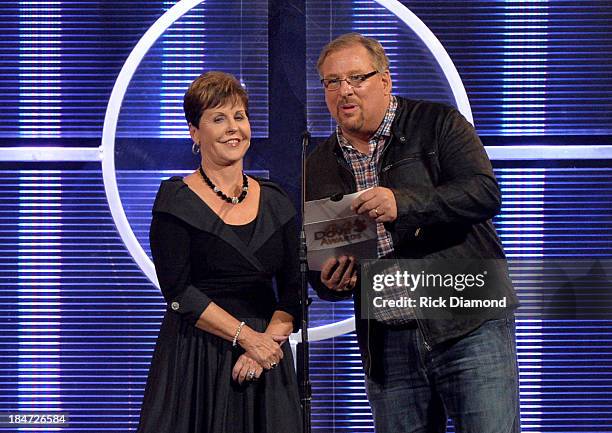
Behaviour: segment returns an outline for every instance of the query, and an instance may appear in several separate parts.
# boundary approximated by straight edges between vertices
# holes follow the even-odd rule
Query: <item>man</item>
[[[380,42],[353,33],[340,36],[324,47],[317,64],[329,112],[337,123],[336,131],[313,151],[307,161],[307,199],[312,200],[371,188],[352,202],[354,211],[377,221],[378,257],[406,259],[506,259],[491,220],[500,210],[500,193],[489,159],[474,129],[456,109],[445,105],[407,99],[393,95],[388,59]],[[399,322],[394,318],[363,319],[356,261],[350,257],[338,257],[327,260],[321,272],[310,272],[310,280],[321,298],[332,301],[346,299],[354,295],[357,335],[366,375],[366,387],[377,431],[382,433],[427,432],[445,432],[447,418],[451,416],[457,432],[482,433],[513,433],[519,431],[517,371],[513,313],[498,319],[484,314],[461,319],[428,320],[412,310]],[[517,300],[511,285],[498,287],[510,305],[517,305]]]

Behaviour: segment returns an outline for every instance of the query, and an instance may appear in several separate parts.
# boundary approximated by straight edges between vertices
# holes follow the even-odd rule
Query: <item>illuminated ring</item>
[[[132,257],[151,282],[159,288],[159,284],[156,275],[154,265],[138,241],[131,228],[122,205],[117,185],[114,156],[116,129],[121,106],[129,84],[140,63],[149,50],[166,29],[190,10],[205,0],[181,0],[162,15],[145,33],[138,42],[128,57],[119,74],[112,91],[107,108],[104,121],[101,146],[102,154],[102,171],[105,190],[111,213],[121,238]]]
[[[457,70],[450,57],[438,39],[426,25],[411,11],[397,0],[374,0],[394,14],[408,26],[421,40],[429,50],[442,70],[453,94],[457,108],[470,123],[474,124],[471,108],[467,94]]]
[[[138,42],[128,57],[119,74],[114,86],[108,103],[104,121],[101,146],[102,158],[102,172],[106,196],[113,219],[122,240],[131,255],[150,281],[159,288],[154,266],[131,229],[121,202],[116,177],[114,155],[116,129],[121,106],[129,84],[137,68],[148,51],[167,28],[193,8],[204,2],[204,0],[181,0],[160,17],[145,33]],[[397,0],[374,0],[393,13],[415,32],[432,54],[440,66],[451,88],[458,110],[473,124],[473,119],[467,94],[457,71],[448,54],[435,36],[419,18]],[[309,340],[318,341],[355,331],[354,317],[338,322],[309,329]],[[292,334],[292,340],[301,341],[301,333]]]

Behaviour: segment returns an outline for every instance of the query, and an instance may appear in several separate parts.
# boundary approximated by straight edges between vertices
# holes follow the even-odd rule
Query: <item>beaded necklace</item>
[[[242,188],[241,192],[239,196],[232,197],[228,196],[221,191],[211,180],[206,174],[200,164],[199,171],[205,183],[223,200],[234,205],[240,203],[244,200],[247,195],[248,191],[248,178],[244,173],[242,174],[243,180]]]

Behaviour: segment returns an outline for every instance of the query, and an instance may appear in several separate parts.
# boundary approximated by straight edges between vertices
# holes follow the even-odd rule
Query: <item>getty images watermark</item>
[[[373,274],[372,279],[372,290],[379,293],[386,289],[400,288],[413,292],[420,288],[438,288],[442,287],[455,290],[457,292],[462,292],[467,288],[482,289],[485,285],[488,270],[478,274],[428,274],[423,271],[416,275],[407,271],[397,270],[393,273]],[[414,298],[403,296],[398,299],[387,299],[382,294],[373,298],[374,306],[379,308],[388,307],[401,307],[408,306],[415,309],[418,300],[418,307],[432,307],[436,308],[443,307],[507,307],[507,296],[499,299],[465,299],[461,296],[451,296],[447,299],[442,297],[422,296]]]
[[[503,317],[517,306],[518,302],[512,290],[512,285],[505,260],[481,260],[415,259],[413,260],[379,260],[365,261],[362,266],[361,288],[362,292],[362,311],[369,316],[383,321],[401,323],[412,318],[431,319],[448,319],[473,316]]]

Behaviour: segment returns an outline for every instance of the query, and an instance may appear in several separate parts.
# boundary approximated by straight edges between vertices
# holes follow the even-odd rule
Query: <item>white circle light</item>
[[[140,268],[154,285],[159,288],[154,266],[131,229],[121,202],[117,184],[114,155],[116,130],[121,106],[129,84],[137,68],[148,51],[164,32],[168,28],[182,16],[206,0],[181,0],[160,17],[145,33],[131,52],[121,70],[115,83],[107,107],[103,128],[101,149],[102,153],[102,171],[105,191],[113,219],[124,244]],[[400,18],[422,40],[434,57],[441,68],[451,88],[458,110],[473,124],[473,119],[468,98],[460,77],[450,57],[436,37],[422,21],[405,6],[396,0],[374,0]],[[354,317],[338,322],[309,329],[309,341],[316,341],[334,337],[354,331],[355,327]],[[300,340],[300,333],[293,340]]]
[[[148,278],[159,288],[159,284],[156,275],[154,265],[142,247],[134,234],[128,221],[122,205],[117,185],[114,156],[116,129],[121,106],[129,84],[137,68],[148,51],[168,27],[190,10],[205,0],[181,0],[160,17],[145,33],[136,45],[128,57],[119,74],[112,91],[106,111],[102,136],[102,167],[104,186],[111,213],[123,242],[138,265]]]

